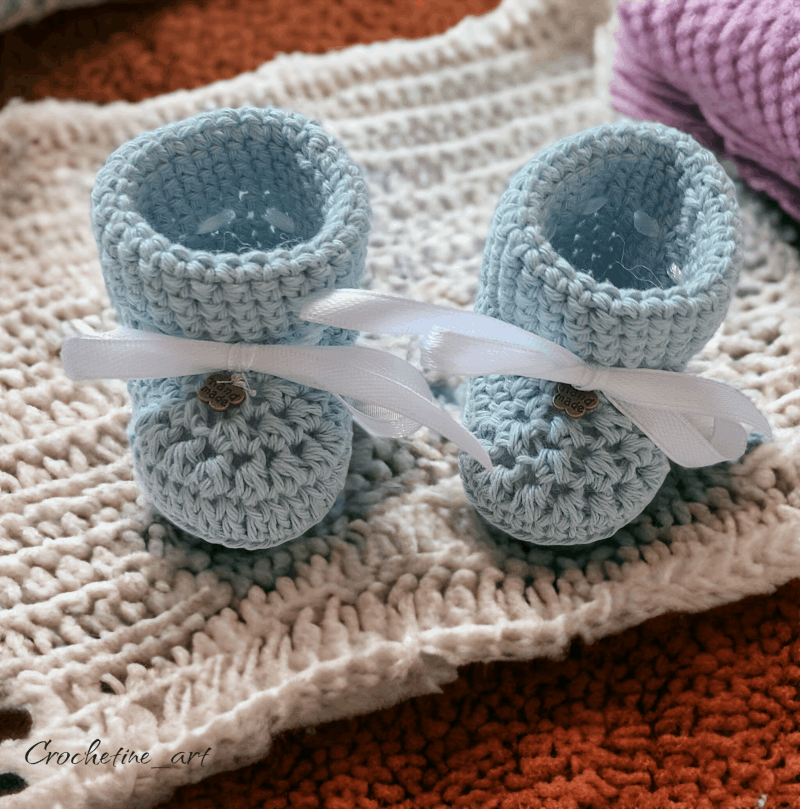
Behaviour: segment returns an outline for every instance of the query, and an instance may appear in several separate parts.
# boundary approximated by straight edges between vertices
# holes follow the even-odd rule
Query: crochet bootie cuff
[[[317,124],[293,112],[274,109],[241,108],[209,112],[143,134],[116,150],[99,173],[92,197],[92,218],[107,287],[122,325],[174,335],[228,342],[307,344],[340,344],[353,341],[354,332],[323,327],[300,320],[298,313],[308,295],[320,289],[360,285],[369,229],[369,211],[366,186],[360,173],[337,142]]]
[[[513,177],[500,202],[488,238],[476,311],[513,323],[566,347],[587,361],[606,366],[682,370],[692,355],[701,349],[723,320],[742,264],[735,187],[713,156],[687,135],[661,125],[620,122],[577,134],[544,150]]]

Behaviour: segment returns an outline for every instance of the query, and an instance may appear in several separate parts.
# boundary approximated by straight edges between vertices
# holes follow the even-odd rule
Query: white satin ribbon
[[[380,350],[356,346],[326,346],[264,345],[237,343],[231,344],[177,337],[125,328],[105,333],[71,337],[62,344],[62,359],[67,375],[74,379],[116,378],[123,379],[165,378],[225,371],[245,373],[251,371],[268,374],[333,394],[343,402],[358,423],[371,432],[386,437],[407,437],[424,425],[452,441],[491,471],[492,463],[485,448],[465,429],[434,403],[428,386],[420,372],[403,360]]]
[[[315,323],[393,335],[423,334],[422,359],[425,366],[444,373],[471,376],[497,375],[524,376],[565,383],[583,391],[599,391],[673,461],[685,467],[699,467],[739,458],[746,450],[747,434],[743,424],[772,435],[768,422],[743,393],[723,383],[685,373],[643,369],[630,369],[592,365],[559,345],[496,318],[365,290],[347,289],[322,293],[309,300],[301,311],[301,317]]]

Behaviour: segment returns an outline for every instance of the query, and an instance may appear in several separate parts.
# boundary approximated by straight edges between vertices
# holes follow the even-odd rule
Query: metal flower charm
[[[226,411],[229,407],[241,404],[246,398],[246,390],[234,382],[230,374],[218,372],[210,375],[197,393],[200,400],[210,405],[213,410],[220,412]]]
[[[579,390],[567,384],[558,383],[556,393],[553,397],[553,404],[557,409],[565,411],[567,415],[573,418],[580,418],[588,411],[592,410],[598,407],[600,401],[597,392],[593,391],[585,391]]]

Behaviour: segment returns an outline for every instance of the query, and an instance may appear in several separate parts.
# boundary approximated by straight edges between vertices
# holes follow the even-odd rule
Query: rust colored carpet
[[[360,809],[436,807],[579,809],[770,809],[800,807],[800,583],[795,580],[770,597],[757,597],[700,615],[669,615],[590,646],[574,644],[567,660],[468,667],[441,695],[419,698],[374,714],[282,736],[267,761],[181,789],[162,809]],[[497,5],[497,0],[324,0],[282,3],[253,0],[173,0],[163,3],[134,3],[66,11],[0,36],[0,105],[16,95],[29,100],[52,96],[101,101],[136,100],[229,77],[254,68],[280,51],[320,52],[350,44],[397,37],[421,37],[444,31],[464,15],[484,13]]]
[[[61,12],[32,25],[19,26],[0,37],[0,105],[15,96],[29,100],[56,97],[106,102],[120,99],[132,101],[180,89],[190,89],[254,69],[280,52],[306,51],[314,54],[354,44],[397,38],[419,38],[443,32],[464,16],[483,14],[497,6],[499,0],[169,0],[115,4]]]
[[[441,695],[419,698],[377,713],[282,737],[268,761],[182,789],[159,809],[405,809],[455,807],[472,809],[774,809],[800,806],[800,609],[800,583],[792,582],[770,597],[753,598],[699,615],[670,614],[592,645],[574,644],[567,660],[469,666]]]

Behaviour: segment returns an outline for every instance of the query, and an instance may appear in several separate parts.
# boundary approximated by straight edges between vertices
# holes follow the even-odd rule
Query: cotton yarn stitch
[[[262,759],[283,731],[369,711],[438,689],[472,661],[559,658],[577,637],[589,643],[666,612],[699,611],[773,588],[800,575],[800,474],[799,470],[800,268],[798,256],[761,202],[739,186],[744,260],[741,281],[724,322],[692,362],[693,370],[743,388],[770,420],[776,440],[753,447],[739,463],[697,470],[671,469],[660,493],[638,518],[608,540],[591,546],[545,547],[517,541],[479,521],[459,479],[457,448],[424,430],[406,442],[374,439],[356,429],[345,488],[330,514],[305,536],[276,548],[254,551],[195,541],[140,507],[127,434],[131,403],[125,384],[112,380],[76,384],[65,377],[58,352],[75,317],[100,331],[115,327],[91,229],[89,198],[98,171],[113,150],[141,133],[210,109],[248,105],[288,108],[320,121],[364,170],[374,216],[363,286],[433,303],[473,308],[486,232],[508,178],[535,153],[566,136],[614,119],[595,83],[594,32],[608,14],[597,2],[505,2],[497,11],[424,41],[380,43],[317,56],[287,55],[237,79],[136,104],[99,105],[58,101],[11,105],[0,112],[0,256],[4,287],[0,305],[0,709],[19,706],[32,715],[31,735],[0,744],[0,772],[16,774],[26,787],[0,800],[15,809],[135,809],[153,806],[179,786]],[[114,769],[28,765],[23,754],[35,740],[53,739],[52,748],[83,751],[96,736],[108,750],[135,744],[151,753],[148,765]],[[212,746],[204,765],[153,770],[179,752]],[[365,334],[365,342],[413,358],[414,347]],[[430,379],[456,418],[452,389],[463,380]]]
[[[531,331],[600,366],[681,371],[721,324],[738,278],[741,260],[734,186],[713,156],[687,135],[662,125],[619,122],[578,133],[542,151],[514,176],[499,202],[487,240],[475,310]],[[610,537],[640,513],[662,484],[669,468],[666,456],[600,393],[601,406],[574,420],[553,406],[555,383],[530,378],[494,376],[471,378],[466,394],[465,425],[485,443],[497,468],[491,475],[463,453],[460,466],[468,496],[485,519],[517,538],[549,545],[583,544]],[[680,267],[680,284],[668,276],[669,267]]]
[[[645,120],[656,120],[681,129],[735,164],[743,181],[774,198],[794,219],[800,218],[800,50],[800,6],[789,0],[625,0],[617,5],[619,22],[613,81],[609,84],[613,106],[626,115]]]
[[[122,326],[217,342],[337,345],[353,343],[355,332],[318,326],[299,319],[298,313],[308,294],[319,290],[360,284],[369,229],[369,211],[365,181],[341,147],[315,123],[291,111],[245,108],[205,113],[143,134],[116,150],[99,173],[92,197],[92,220],[105,282]],[[243,404],[220,414],[198,398],[204,377],[131,381],[128,386],[134,406],[128,431],[138,480],[157,508],[180,527],[201,538],[233,547],[268,547],[298,537],[322,518],[343,489],[350,452],[352,419],[341,401],[327,393],[263,374],[247,373],[246,384],[251,390]]]

